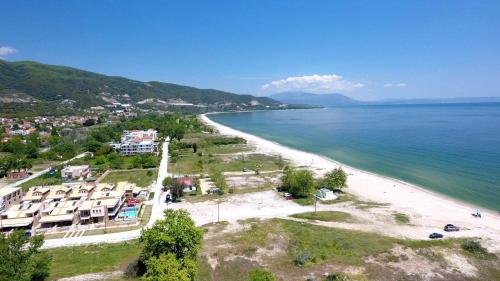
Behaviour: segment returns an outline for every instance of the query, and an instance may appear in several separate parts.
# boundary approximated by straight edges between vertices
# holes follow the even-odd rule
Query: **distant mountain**
[[[430,99],[406,99],[384,100],[371,102],[368,104],[440,104],[463,103],[496,103],[500,102],[500,97],[465,97],[461,98],[452,98]]]
[[[302,92],[285,92],[271,95],[270,98],[274,99],[287,104],[323,106],[325,107],[336,106],[369,105],[395,105],[402,104],[400,105],[409,104],[440,104],[463,103],[485,103],[500,102],[500,97],[475,97],[453,98],[429,99],[398,99],[374,101],[359,101],[338,93],[328,94],[317,94]]]
[[[326,106],[339,106],[356,105],[361,104],[361,102],[353,99],[341,94],[336,93],[328,94],[317,94],[302,92],[284,92],[282,93],[274,94],[269,97],[284,103],[291,104],[307,105]]]
[[[211,89],[202,89],[169,83],[164,83],[155,81],[149,82],[143,82],[120,77],[104,75],[69,67],[49,65],[28,61],[11,62],[0,60],[0,101],[1,107],[9,103],[30,105],[34,103],[48,103],[56,105],[64,104],[64,107],[85,108],[98,105],[104,105],[116,102],[136,104],[140,106],[153,106],[192,105],[209,110],[234,110],[239,109],[244,110],[274,108],[282,106],[281,102],[265,97],[257,97],[249,95],[242,95]]]

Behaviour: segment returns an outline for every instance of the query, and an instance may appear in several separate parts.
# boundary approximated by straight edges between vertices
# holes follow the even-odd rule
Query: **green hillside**
[[[25,104],[34,106],[46,103],[57,106],[63,103],[65,107],[71,106],[77,108],[108,104],[114,102],[131,103],[139,105],[158,105],[174,103],[189,103],[211,110],[217,109],[222,110],[274,108],[279,107],[281,103],[270,98],[256,97],[249,95],[241,95],[210,89],[201,89],[168,83],[156,82],[143,82],[119,77],[102,75],[69,67],[49,65],[29,61],[9,62],[0,60],[0,104],[12,103],[7,108],[18,107],[18,97],[22,97]],[[31,97],[31,101],[26,101],[26,97]]]

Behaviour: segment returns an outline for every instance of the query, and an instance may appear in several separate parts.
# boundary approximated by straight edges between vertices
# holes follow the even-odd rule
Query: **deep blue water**
[[[409,105],[363,106],[304,110],[246,112],[242,113],[218,114],[208,116],[214,121],[294,148],[323,155],[351,166],[410,182],[421,186],[477,205],[500,211],[500,104],[484,104]]]

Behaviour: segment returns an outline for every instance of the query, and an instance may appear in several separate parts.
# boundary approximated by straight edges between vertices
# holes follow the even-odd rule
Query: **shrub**
[[[461,248],[465,251],[476,256],[481,257],[487,257],[491,255],[487,250],[487,249],[482,246],[479,242],[472,240],[466,240],[461,244]]]
[[[307,252],[302,252],[296,257],[295,262],[297,266],[303,267],[311,259],[311,255]]]

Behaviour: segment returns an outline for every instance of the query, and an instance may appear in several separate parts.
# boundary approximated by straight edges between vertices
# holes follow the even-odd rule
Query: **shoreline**
[[[459,231],[460,235],[466,232],[472,236],[486,237],[500,242],[500,216],[495,211],[481,207],[482,218],[475,218],[471,215],[477,207],[471,204],[424,188],[404,181],[362,170],[349,166],[324,156],[287,147],[276,142],[234,129],[211,120],[206,114],[199,115],[203,122],[213,127],[223,135],[231,135],[241,137],[247,140],[249,144],[255,146],[258,153],[281,155],[296,166],[304,166],[310,168],[316,175],[320,175],[334,168],[341,166],[348,175],[348,185],[347,192],[366,200],[390,204],[390,209],[396,212],[402,212],[411,216],[413,221],[426,225],[435,225],[441,227],[435,231],[441,231],[445,224],[452,223],[473,230],[471,231]],[[500,251],[500,244],[497,249]]]

